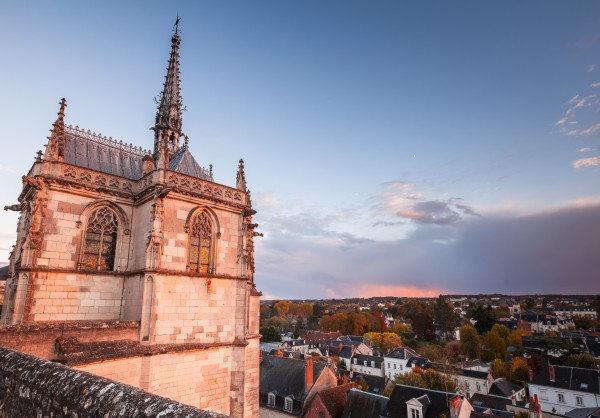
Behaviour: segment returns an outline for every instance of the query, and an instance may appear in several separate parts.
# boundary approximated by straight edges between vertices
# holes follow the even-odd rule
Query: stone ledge
[[[70,366],[79,366],[94,363],[119,359],[137,357],[161,355],[161,354],[208,350],[217,348],[236,347],[244,347],[248,345],[248,341],[235,341],[231,343],[217,343],[207,344],[195,343],[173,344],[164,344],[142,345],[138,341],[126,340],[98,342],[80,343],[75,338],[66,338],[64,339],[58,339],[56,348],[59,355],[58,360]]]
[[[135,329],[140,327],[139,322],[133,321],[74,321],[72,322],[45,322],[25,323],[9,325],[0,325],[0,333],[5,332],[27,332],[50,331],[82,330],[101,329]]]
[[[100,416],[105,417],[129,417],[152,418],[164,417],[187,418],[223,418],[223,415],[194,408],[169,399],[154,395],[136,388],[55,363],[43,360],[12,350],[0,348],[0,373],[3,377],[0,381],[0,416],[5,417],[45,416],[82,417]]]

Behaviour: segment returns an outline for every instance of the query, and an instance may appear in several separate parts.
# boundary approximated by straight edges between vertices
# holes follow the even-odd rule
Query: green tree
[[[260,341],[263,342],[279,342],[281,341],[281,337],[277,329],[271,326],[266,327],[260,328],[260,332],[261,336]]]
[[[475,359],[479,357],[481,344],[480,337],[476,329],[472,325],[466,324],[461,327],[459,331],[460,337],[460,349],[462,354],[468,358]]]
[[[472,318],[478,322],[475,323],[475,327],[480,335],[484,335],[486,333],[491,330],[491,329],[495,323],[495,319],[491,307],[484,308],[481,306],[477,306],[473,311]]]
[[[417,334],[418,338],[423,340],[430,341],[434,340],[436,336],[435,332],[435,328],[432,317],[426,313],[419,313],[414,316],[413,321],[413,331]]]
[[[506,343],[510,334],[510,331],[506,326],[498,324],[494,324],[490,332],[493,332],[499,335],[505,342]]]
[[[434,322],[436,330],[440,331],[445,338],[447,339],[451,338],[455,327],[458,323],[458,319],[451,304],[446,301],[444,297],[441,294],[436,301],[433,309],[434,313]]]
[[[595,359],[592,355],[586,353],[580,354],[570,355],[565,363],[566,366],[591,369],[596,369],[599,363]]]

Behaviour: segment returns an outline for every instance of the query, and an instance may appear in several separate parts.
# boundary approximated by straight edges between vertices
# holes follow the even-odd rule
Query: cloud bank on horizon
[[[265,217],[262,226],[266,236],[257,243],[257,269],[256,279],[259,289],[268,289],[265,293],[267,298],[315,299],[381,296],[436,296],[442,293],[487,293],[500,292],[510,294],[537,293],[600,293],[598,274],[600,270],[600,200],[575,203],[546,211],[526,214],[505,213],[501,212],[478,215],[454,209],[446,202],[414,206],[421,209],[397,212],[396,216],[416,225],[404,238],[393,240],[378,240],[335,230],[331,215],[316,217],[305,214]]]

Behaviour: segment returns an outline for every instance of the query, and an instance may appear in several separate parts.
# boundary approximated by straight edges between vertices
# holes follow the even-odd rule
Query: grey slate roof
[[[383,393],[388,383],[388,379],[385,377],[365,374],[354,372],[353,374],[352,381],[358,383],[360,379],[364,379],[368,387],[367,391],[374,394],[379,394]]]
[[[381,396],[372,394],[355,389],[351,389],[348,393],[347,401],[342,418],[379,418],[381,414],[384,410],[388,402],[388,398]]]
[[[587,418],[592,416],[596,416],[600,414],[600,408],[596,407],[591,407],[593,408],[577,408],[563,414],[567,417],[572,418]]]
[[[170,159],[170,169],[179,173],[205,180],[212,181],[213,180],[209,173],[197,163],[187,147],[181,147],[183,148]]]
[[[474,408],[483,408],[495,410],[500,410],[505,411],[507,406],[512,404],[512,399],[510,399],[493,395],[487,395],[480,393],[474,393],[469,400],[471,404]],[[516,401],[516,406],[524,408],[527,402],[525,401]]]
[[[146,155],[150,155],[151,151],[120,142],[89,131],[85,131],[75,127],[70,126],[65,128],[64,162],[79,167],[134,180],[140,179],[143,173],[142,158]],[[198,164],[185,145],[171,158],[169,169],[182,174],[209,181],[214,181],[209,172]]]
[[[293,396],[298,400],[303,400],[305,396],[305,361],[282,357],[268,355],[264,357],[260,365],[260,373],[259,392],[263,393],[276,392],[281,396]],[[316,382],[326,366],[315,362],[313,365],[313,381]]]
[[[377,368],[381,368],[382,364],[383,364],[384,358],[382,357],[373,356],[360,354],[357,354],[352,358],[357,360],[357,365],[359,365],[365,367],[364,361],[365,362],[366,361],[367,362],[366,367],[372,367],[371,362],[374,362],[375,366],[373,367]]]
[[[405,360],[409,358],[414,356],[418,356],[418,354],[412,350],[411,349],[403,348],[396,348],[389,353],[383,356],[386,358],[392,358]]]
[[[489,394],[503,397],[508,398],[512,397],[513,393],[515,393],[524,388],[506,379],[502,378],[495,379],[490,388]]]
[[[142,160],[144,153],[140,150],[136,152],[134,148],[125,146],[121,147],[116,141],[108,140],[103,141],[101,136],[96,136],[88,131],[87,133],[76,128],[68,127],[65,131],[64,161],[68,164],[134,180],[136,180],[142,177]]]
[[[600,394],[600,370],[596,370],[562,366],[553,366],[555,370],[555,382],[550,382],[549,377],[549,366],[547,366],[537,375],[536,375],[531,383],[542,386],[554,387],[562,389],[589,393]]]
[[[448,400],[458,395],[451,393],[443,392],[403,385],[396,385],[393,390],[388,403],[382,417],[397,418],[407,418],[407,409],[406,402],[412,399],[419,399],[426,394],[429,402],[426,412],[424,408],[424,418],[436,418],[443,414],[450,416]]]

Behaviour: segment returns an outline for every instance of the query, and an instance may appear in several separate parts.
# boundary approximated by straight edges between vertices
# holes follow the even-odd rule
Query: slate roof
[[[351,358],[352,356],[352,348],[349,346],[344,346],[342,350],[339,353],[339,357],[344,358]]]
[[[357,382],[361,379],[364,379],[368,387],[367,390],[368,392],[376,394],[381,394],[385,389],[387,385],[388,380],[386,377],[371,375],[364,374],[355,372],[353,375],[352,381]]]
[[[382,417],[397,418],[407,418],[407,409],[406,402],[412,399],[418,399],[427,394],[429,404],[426,411],[424,410],[424,414],[423,418],[436,418],[443,414],[450,416],[448,404],[448,400],[456,396],[456,394],[403,385],[396,385],[393,390],[388,403]]]
[[[543,386],[554,387],[562,389],[589,393],[600,394],[600,370],[596,370],[562,366],[553,366],[555,370],[555,382],[550,382],[549,377],[549,366],[546,366],[539,374],[535,376],[531,384]]]
[[[409,358],[418,356],[418,354],[412,350],[407,348],[396,348],[389,353],[383,356],[386,358],[391,358],[404,360],[409,359]]]
[[[357,360],[357,365],[359,365],[365,367],[372,367],[370,362],[374,362],[375,366],[373,367],[377,368],[381,368],[383,363],[384,359],[383,357],[372,356],[368,355],[358,354],[352,358]],[[367,365],[364,364],[365,360],[367,363]]]
[[[346,406],[343,413],[342,418],[379,418],[381,414],[385,409],[388,402],[388,398],[355,389],[351,389],[348,393]]]
[[[64,162],[68,164],[134,180],[136,180],[142,177],[142,160],[144,153],[140,151],[135,151],[135,148],[126,146],[121,147],[117,142],[92,133],[90,131],[86,132],[77,128],[67,127],[65,131]]]
[[[134,180],[141,179],[143,172],[142,160],[145,155],[150,155],[151,151],[120,142],[89,131],[85,131],[77,127],[67,126],[65,131],[64,162],[79,167]],[[207,181],[214,181],[209,172],[198,164],[185,145],[170,159],[170,170]]]
[[[427,359],[422,357],[418,357],[414,356],[416,357],[411,357],[407,362],[407,367],[410,367],[417,366],[423,369],[427,367],[427,363],[430,361]]]
[[[596,407],[591,407],[593,408],[577,408],[563,414],[567,417],[572,418],[587,418],[592,416],[596,416],[600,415],[600,408]]]
[[[259,392],[263,393],[276,392],[281,396],[292,396],[298,400],[304,400],[306,395],[305,388],[305,361],[290,358],[267,355],[263,357],[263,361],[260,365],[260,373]],[[319,363],[313,363],[313,380],[315,383],[326,366]]]
[[[488,394],[509,398],[512,397],[513,393],[516,393],[524,388],[506,379],[502,378],[498,378],[493,381]]]

